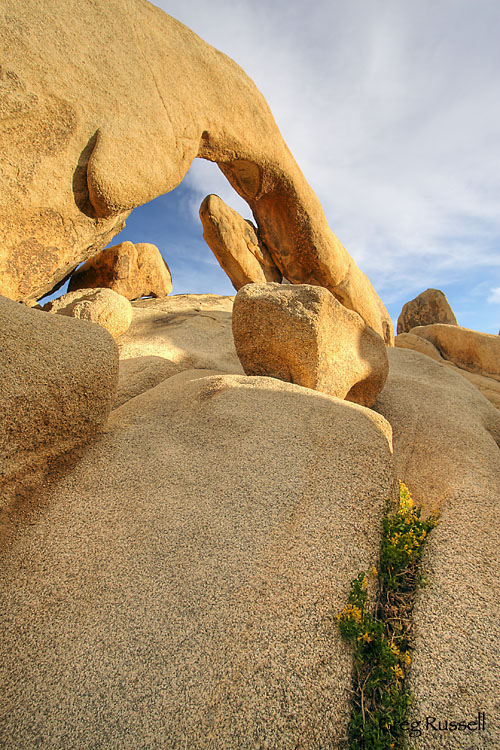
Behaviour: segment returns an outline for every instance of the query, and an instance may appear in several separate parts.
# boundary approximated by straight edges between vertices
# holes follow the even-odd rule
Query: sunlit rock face
[[[47,312],[90,321],[100,325],[110,332],[115,339],[127,331],[132,321],[132,307],[129,301],[123,296],[107,288],[90,288],[88,289],[80,289],[68,293],[46,304],[43,309]]]
[[[452,325],[457,325],[457,321],[452,309],[444,293],[440,290],[430,288],[420,294],[415,298],[404,305],[397,321],[397,333],[400,334],[408,333],[413,327],[442,323]]]
[[[244,219],[234,210],[228,206],[216,195],[208,195],[203,201],[200,207],[200,217],[203,228],[203,234],[204,238],[216,257],[220,265],[229,277],[234,287],[237,291],[243,286],[249,283],[282,282],[282,275],[273,260],[269,252],[262,242],[254,225],[249,221]]]
[[[68,291],[100,287],[108,288],[130,300],[138,299],[142,297],[166,297],[172,290],[172,281],[170,271],[158,248],[150,243],[139,243],[135,244],[129,241],[125,241],[117,245],[107,248],[83,264],[72,276],[69,282]]]
[[[235,347],[245,373],[252,376],[270,376],[360,404],[368,407],[372,406],[383,387],[388,373],[387,349],[382,338],[363,322],[359,315],[345,308],[326,289],[311,285],[254,284],[245,285],[235,297],[232,324]]]
[[[393,334],[389,316],[369,282],[329,228],[318,199],[305,180],[281,136],[265,100],[238,65],[200,39],[187,28],[144,0],[45,0],[4,0],[0,11],[1,69],[1,116],[0,156],[5,167],[0,188],[0,291],[11,298],[31,302],[45,294],[74,269],[77,264],[100,251],[122,227],[130,210],[178,186],[197,155],[216,162],[232,185],[251,207],[262,239],[283,275],[292,282],[325,286],[347,307],[355,310],[390,343]]]

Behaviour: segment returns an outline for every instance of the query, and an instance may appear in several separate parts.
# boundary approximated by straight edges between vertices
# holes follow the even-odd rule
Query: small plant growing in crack
[[[437,524],[436,513],[422,521],[420,508],[416,507],[405,484],[400,482],[399,506],[395,513],[387,512],[384,518],[379,567],[359,574],[352,582],[347,606],[336,617],[342,638],[354,648],[355,687],[349,729],[349,750],[402,750],[406,747],[403,726],[412,697],[405,685],[405,678],[411,663],[412,611],[417,589],[424,581],[421,568],[423,546],[428,534]],[[378,595],[374,605],[368,602],[369,577],[378,579]]]

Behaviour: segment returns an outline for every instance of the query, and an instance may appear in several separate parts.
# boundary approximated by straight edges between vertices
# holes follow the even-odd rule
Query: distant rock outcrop
[[[431,288],[421,293],[415,298],[404,305],[397,321],[397,334],[410,332],[413,327],[420,326],[424,326],[436,323],[441,323],[453,325],[458,325],[452,309],[444,293],[440,290]]]
[[[286,278],[295,283],[311,283],[326,287],[348,308],[354,310],[390,344],[394,338],[389,315],[369,281],[331,231],[320,204],[282,138],[265,99],[238,65],[147,0],[3,0],[0,22],[3,97],[0,148],[5,169],[0,183],[0,292],[13,299],[32,302],[46,295],[80,263],[99,252],[119,232],[131,210],[178,186],[196,156],[215,161],[238,193],[249,203],[265,246]]]
[[[114,398],[118,372],[118,356],[116,344],[105,330],[89,323],[46,314],[38,310],[33,310],[0,296],[0,506],[24,498],[37,499],[47,475],[69,460],[71,453],[94,439],[106,421]]]
[[[272,258],[260,239],[256,227],[249,221],[244,219],[234,210],[229,207],[217,195],[210,195],[205,198],[200,207],[200,216],[203,228],[203,236],[237,291],[247,283],[255,283],[278,282],[282,281],[282,275]]]
[[[172,292],[172,282],[169,268],[156,246],[149,243],[141,243],[135,244],[127,240],[117,245],[105,249],[77,269],[69,281],[68,291],[92,288],[109,288],[130,300],[146,297],[164,297]]]
[[[127,331],[132,320],[132,307],[126,298],[110,289],[94,288],[96,289],[81,289],[77,291],[71,292],[45,304],[43,308],[46,312],[87,320],[100,325],[110,332],[112,336],[116,338]]]
[[[250,284],[242,288],[235,297],[233,312],[233,332],[236,350],[246,374],[268,376],[294,383],[367,406],[371,406],[384,385],[388,370],[386,347],[382,338],[363,322],[360,316],[342,306],[327,289],[310,285],[281,285],[271,284]]]

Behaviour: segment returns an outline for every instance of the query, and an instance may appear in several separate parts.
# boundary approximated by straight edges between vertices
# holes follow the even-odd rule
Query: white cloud
[[[198,0],[158,0],[157,5],[183,22],[210,43],[236,60],[261,89],[295,158],[320,199],[330,225],[385,299],[408,298],[427,286],[445,286],[450,281],[467,283],[471,269],[490,268],[499,274],[500,216],[500,149],[498,140],[500,47],[497,37],[500,20],[499,0],[419,0],[315,0],[306,6],[297,0],[259,4],[249,0],[212,0],[209,4]],[[241,212],[244,204],[220,176],[196,164],[188,175],[188,184],[199,197],[214,191]]]
[[[500,304],[500,287],[499,287],[491,289],[492,290],[488,298],[488,302]]]

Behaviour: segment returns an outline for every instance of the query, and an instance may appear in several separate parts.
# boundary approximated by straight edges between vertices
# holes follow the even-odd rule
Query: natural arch
[[[0,209],[0,266],[4,295],[27,301],[38,298],[80,262],[104,247],[119,230],[131,209],[179,185],[196,155],[216,162],[233,187],[250,205],[262,237],[277,266],[290,281],[317,284],[328,288],[348,307],[355,310],[378,332],[388,337],[389,316],[369,282],[329,228],[318,199],[306,181],[281,136],[265,100],[239,66],[174,19],[143,0],[108,0],[100,5],[90,0],[27,0],[22,5],[16,0],[6,0],[2,19],[7,92],[6,127],[0,139],[7,163],[22,168],[22,184],[8,173]],[[29,37],[22,31],[29,26]],[[61,49],[69,51],[63,59]]]

